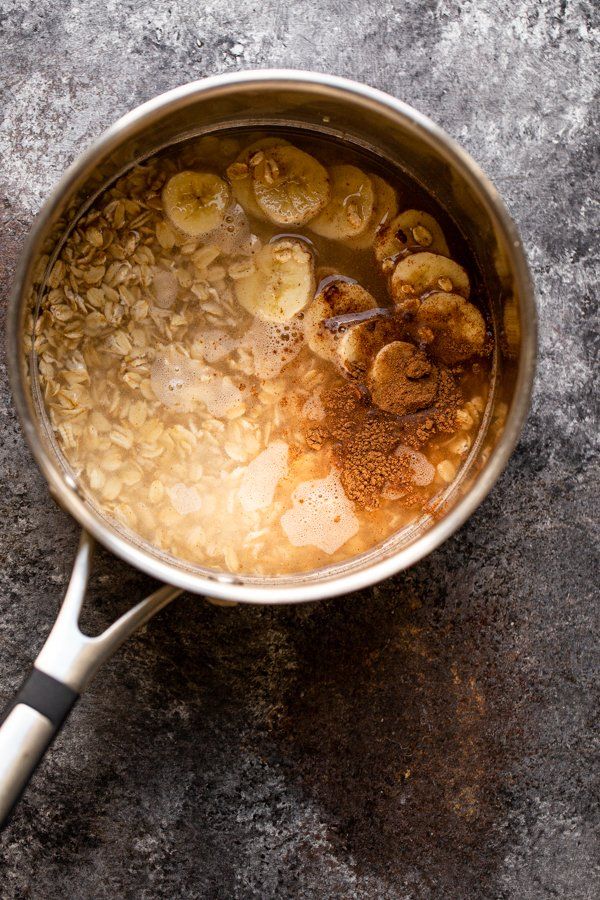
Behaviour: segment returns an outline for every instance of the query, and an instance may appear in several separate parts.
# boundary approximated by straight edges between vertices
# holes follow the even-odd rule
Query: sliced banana
[[[398,205],[397,194],[393,187],[377,175],[371,174],[370,178],[374,192],[374,205],[370,220],[364,232],[356,237],[348,239],[345,243],[352,248],[361,250],[368,249],[373,246],[377,235],[381,228],[397,213]]]
[[[304,315],[304,334],[309,347],[315,353],[325,359],[335,362],[338,337],[331,331],[324,326],[325,321],[334,317],[351,313],[359,313],[371,309],[376,308],[377,304],[372,296],[358,284],[339,280],[329,284],[317,294]]]
[[[310,228],[316,233],[326,238],[344,241],[362,234],[367,228],[373,212],[375,196],[374,188],[369,176],[353,165],[340,165],[329,168],[330,186],[330,200],[318,216],[311,221]]]
[[[211,173],[186,170],[172,176],[165,185],[162,195],[165,212],[174,226],[190,237],[197,237],[206,234],[219,226],[231,201],[231,193],[228,184],[216,175]]]
[[[433,337],[428,347],[432,355],[443,363],[451,365],[467,360],[475,354],[483,351],[486,337],[486,327],[483,317],[477,308],[458,294],[440,292],[432,294],[423,300],[415,314],[412,327],[431,329]]]
[[[315,217],[326,205],[329,199],[329,177],[325,168],[314,157],[291,145],[278,145],[264,150],[264,156],[259,163],[251,168],[251,173],[255,198],[259,207],[267,218],[278,225],[297,226],[304,224]]]
[[[408,300],[419,296],[428,291],[440,291],[458,293],[468,299],[470,292],[470,285],[468,276],[464,268],[454,261],[441,255],[429,252],[421,252],[410,255],[398,262],[391,276],[390,288],[395,304],[400,307]]]
[[[152,285],[153,292],[157,306],[164,309],[169,309],[174,305],[179,291],[180,285],[175,272],[168,270],[156,269],[154,275]]]
[[[227,173],[233,193],[237,201],[247,214],[264,221],[268,219],[256,200],[252,175],[252,169],[259,165],[264,156],[264,151],[277,147],[287,145],[288,142],[281,138],[263,138],[251,144],[242,151],[237,158],[227,169]]]
[[[439,370],[430,361],[423,351],[406,341],[395,341],[383,347],[378,353],[368,373],[367,382],[374,403],[383,410],[399,415],[411,414],[428,407],[434,402],[438,388]]]
[[[409,209],[398,215],[378,230],[373,245],[376,258],[379,264],[385,269],[388,260],[392,265],[400,253],[407,250],[414,252],[425,250],[445,256],[449,256],[449,249],[444,234],[437,221],[429,214],[420,210]]]
[[[270,322],[282,322],[289,321],[306,306],[313,296],[315,288],[313,255],[303,241],[285,238],[264,245],[254,258],[256,269],[235,281],[235,291],[238,302],[249,312],[260,319]]]
[[[386,317],[382,317],[363,322],[348,328],[339,338],[336,348],[337,357],[342,368],[351,375],[359,377],[365,374],[379,350],[387,344],[398,339],[401,335],[397,321]]]

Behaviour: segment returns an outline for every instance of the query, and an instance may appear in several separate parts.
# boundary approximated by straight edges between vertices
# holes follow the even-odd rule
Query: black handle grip
[[[0,827],[6,824],[14,807],[42,758],[79,697],[78,693],[66,685],[34,667],[6,708],[0,720],[0,744],[4,746],[3,758],[0,762]],[[36,712],[27,712],[27,707]]]
[[[20,703],[30,706],[48,719],[58,731],[79,697],[78,693],[66,685],[40,670],[34,667],[5,709],[0,719],[0,725],[4,722],[14,707]]]

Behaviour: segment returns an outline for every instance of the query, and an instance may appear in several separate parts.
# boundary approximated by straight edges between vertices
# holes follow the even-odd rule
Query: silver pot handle
[[[180,589],[165,585],[129,610],[101,634],[95,637],[86,637],[79,629],[78,621],[86,591],[91,567],[94,544],[93,539],[83,531],[67,592],[55,623],[29,675],[5,711],[0,723],[0,828],[4,825],[14,806],[46,751],[82,692],[100,667],[134,631],[181,593]]]

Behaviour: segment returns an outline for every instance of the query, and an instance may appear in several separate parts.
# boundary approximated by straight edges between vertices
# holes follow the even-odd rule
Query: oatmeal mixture
[[[488,390],[491,342],[477,286],[477,271],[457,233],[427,195],[395,171],[383,171],[371,158],[325,140],[248,134],[198,139],[135,167],[99,198],[69,236],[46,281],[39,317],[32,326],[43,395],[59,447],[93,505],[145,540],[173,556],[216,569],[266,575],[306,571],[359,554],[435,508],[437,498],[454,479],[477,433]]]

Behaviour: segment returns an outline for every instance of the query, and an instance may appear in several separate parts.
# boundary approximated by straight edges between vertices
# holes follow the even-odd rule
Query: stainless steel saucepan
[[[424,557],[457,529],[484,499],[506,464],[520,433],[530,402],[536,350],[536,315],[532,286],[519,235],[498,194],[470,157],[431,121],[402,102],[369,87],[331,76],[297,71],[273,70],[225,75],[190,83],[153,99],[120,119],[70,167],[41,211],[21,256],[10,301],[7,348],[14,399],[27,440],[54,498],[81,524],[83,532],[72,576],[60,614],[30,674],[6,712],[0,731],[0,822],[5,819],[70,709],[104,660],[137,628],[183,590],[231,602],[275,604],[315,600],[356,590],[386,578]],[[35,357],[23,351],[25,322],[37,310],[44,279],[70,227],[102,190],[132,165],[160,149],[187,138],[241,126],[259,128],[288,126],[341,138],[398,165],[433,192],[461,228],[478,258],[492,303],[496,342],[492,389],[478,438],[456,482],[448,488],[442,517],[427,517],[359,557],[305,574],[267,578],[212,571],[168,556],[107,519],[89,502],[57,449],[40,397]],[[98,638],[84,637],[77,625],[89,573],[94,540],[166,585],[125,614]]]

